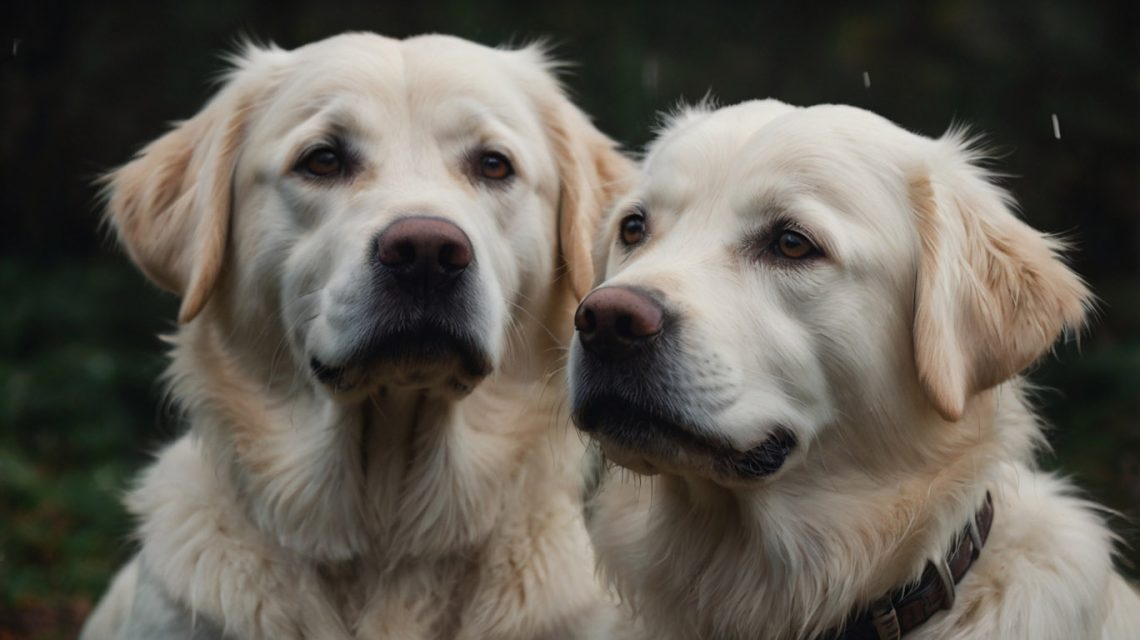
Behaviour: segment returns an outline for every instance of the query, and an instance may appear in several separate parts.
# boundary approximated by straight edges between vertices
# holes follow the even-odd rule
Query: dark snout
[[[665,311],[648,293],[625,287],[608,287],[593,291],[581,303],[575,315],[575,324],[582,346],[593,355],[609,360],[624,359],[661,333],[664,327]]]
[[[573,354],[571,408],[575,423],[583,432],[620,431],[633,439],[635,430],[648,437],[647,424],[653,422],[685,423],[684,407],[672,403],[683,391],[672,387],[688,378],[677,340],[679,319],[663,305],[661,293],[633,287],[615,286],[596,289],[583,299],[575,315],[576,339],[579,343]],[[645,419],[648,413],[658,414],[655,419]]]
[[[713,417],[736,401],[710,381],[716,380],[722,367],[714,353],[690,353],[685,346],[685,319],[662,292],[615,285],[595,290],[583,299],[574,318],[580,348],[572,354],[571,413],[576,427],[598,439],[610,458],[642,473],[682,468],[736,481],[751,481],[768,476],[779,470],[797,443],[793,433],[780,426],[760,445],[741,451],[720,434]]]
[[[474,251],[466,233],[455,224],[439,218],[418,216],[403,218],[395,222],[382,232],[377,240],[376,251],[376,269],[394,280],[405,292],[416,297],[425,297],[455,285],[474,259]]]
[[[477,257],[471,240],[460,226],[440,217],[406,216],[393,222],[375,236],[366,255],[366,273],[370,274],[347,299],[354,312],[337,315],[331,322],[341,331],[355,338],[346,358],[330,362],[314,359],[311,364],[315,377],[327,384],[341,388],[354,369],[368,370],[372,378],[399,385],[427,387],[436,383],[466,390],[490,372],[492,364],[484,322]]]

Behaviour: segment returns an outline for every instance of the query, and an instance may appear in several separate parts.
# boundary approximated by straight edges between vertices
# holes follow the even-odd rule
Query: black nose
[[[640,344],[661,333],[663,327],[664,311],[660,305],[645,293],[625,287],[609,287],[592,291],[581,303],[575,315],[575,325],[582,345],[592,353],[610,359],[625,358]]]
[[[473,261],[473,249],[467,236],[457,225],[439,218],[417,216],[403,218],[390,225],[377,239],[377,259],[379,268],[392,274],[402,287],[412,293],[425,294],[451,284]]]

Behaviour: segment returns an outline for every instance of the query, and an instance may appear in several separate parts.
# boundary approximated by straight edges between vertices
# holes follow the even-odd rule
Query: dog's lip
[[[337,363],[327,361],[315,354],[310,355],[309,364],[310,372],[321,383],[337,391],[350,391],[358,384],[348,378],[366,379],[384,366],[409,366],[414,369],[452,360],[458,365],[458,370],[450,378],[452,386],[461,386],[469,390],[475,383],[491,374],[493,370],[492,358],[473,340],[426,324],[422,326],[383,332],[371,337],[348,357]]]
[[[742,450],[722,441],[718,441],[700,434],[697,430],[650,408],[612,396],[600,396],[585,402],[574,414],[573,418],[579,429],[596,437],[603,442],[604,448],[618,448],[632,453],[653,470],[671,465],[653,463],[662,453],[630,437],[631,430],[642,438],[661,438],[688,453],[696,454],[708,460],[712,471],[718,475],[736,480],[754,480],[770,476],[778,471],[797,445],[797,439],[791,430],[783,426],[775,426],[759,445]],[[648,434],[644,433],[645,428],[651,430]]]
[[[588,433],[601,432],[611,439],[621,441],[623,437],[614,435],[615,429],[606,427],[616,423],[625,423],[623,427],[633,423],[652,429],[655,435],[663,436],[675,443],[711,452],[731,450],[731,446],[700,435],[697,429],[685,426],[681,420],[669,416],[654,408],[613,395],[599,394],[582,403],[574,412],[573,419],[580,430]]]
[[[745,480],[762,478],[772,475],[780,470],[797,445],[797,440],[792,431],[785,427],[778,425],[762,443],[745,451],[736,451],[730,455],[717,458],[714,463],[722,474]]]
[[[310,358],[309,366],[312,373],[317,380],[323,384],[335,387],[339,386],[343,380],[348,369],[348,366],[335,366],[327,364],[314,356]]]

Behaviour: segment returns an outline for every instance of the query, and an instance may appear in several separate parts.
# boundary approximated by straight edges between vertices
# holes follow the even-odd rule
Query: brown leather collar
[[[937,561],[928,562],[918,582],[909,584],[890,592],[871,604],[867,611],[860,610],[848,619],[842,630],[824,634],[819,640],[897,640],[924,623],[941,610],[951,608],[955,599],[955,585],[963,578],[979,555],[989,535],[993,520],[994,510],[991,495],[987,492],[985,502],[965,528],[957,534],[947,555]]]

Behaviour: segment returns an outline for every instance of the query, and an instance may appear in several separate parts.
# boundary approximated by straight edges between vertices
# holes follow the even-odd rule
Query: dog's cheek
[[[473,311],[474,333],[485,342],[484,348],[491,358],[493,367],[497,369],[502,361],[506,345],[511,336],[511,328],[515,322],[510,318],[506,300],[510,293],[502,288],[498,278],[485,276],[480,278],[477,288],[472,297],[475,305]]]
[[[556,280],[555,267],[557,256],[556,212],[551,205],[539,198],[537,193],[530,192],[520,194],[504,205],[516,209],[510,227],[505,230],[484,234],[487,243],[493,245],[493,276],[507,299],[523,308],[516,308],[509,313],[516,315],[529,313],[535,316],[542,315],[541,303],[553,289]],[[528,318],[517,318],[522,322]]]
[[[328,322],[334,318],[344,319],[356,315],[353,307],[372,294],[367,262],[367,243],[376,234],[367,228],[353,230],[342,224],[327,224],[313,229],[285,228],[266,230],[265,236],[276,238],[272,243],[265,243],[257,255],[267,265],[266,282],[279,289],[278,316],[295,354],[305,366],[315,352],[330,358],[345,348],[338,339],[340,332],[333,329]],[[267,320],[263,318],[250,320],[257,326],[264,326]]]
[[[520,205],[528,211],[525,221],[520,224],[520,234],[508,236],[513,240],[513,251],[516,258],[519,271],[527,281],[520,283],[522,289],[531,290],[550,287],[555,278],[556,265],[560,251],[557,227],[558,212],[551,203],[547,203],[536,193],[530,193]]]
[[[869,407],[876,407],[887,413],[894,413],[903,393],[897,372],[907,370],[910,357],[909,328],[885,291],[837,283],[828,290],[826,303],[815,308],[805,315],[805,324],[813,338],[817,361],[822,374],[820,398],[825,399],[831,414],[850,416]]]

